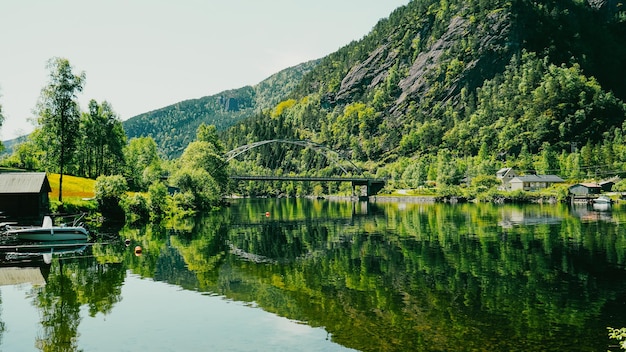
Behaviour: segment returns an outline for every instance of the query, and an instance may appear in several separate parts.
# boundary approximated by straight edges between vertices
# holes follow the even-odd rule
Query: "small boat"
[[[611,198],[607,196],[603,195],[600,195],[599,197],[592,200],[593,203],[596,204],[611,204],[612,202]]]
[[[57,241],[80,240],[84,240],[88,239],[89,233],[83,226],[54,226],[52,220],[49,216],[45,216],[41,227],[11,228],[7,230],[7,234],[20,240],[37,241]]]

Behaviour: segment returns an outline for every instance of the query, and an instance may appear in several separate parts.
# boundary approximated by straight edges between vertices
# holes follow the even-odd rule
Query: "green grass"
[[[95,180],[79,177],[64,175],[63,178],[63,199],[76,199],[93,198],[95,195]],[[60,175],[51,173],[48,177],[52,191],[49,195],[51,199],[58,199],[59,193],[59,179]]]

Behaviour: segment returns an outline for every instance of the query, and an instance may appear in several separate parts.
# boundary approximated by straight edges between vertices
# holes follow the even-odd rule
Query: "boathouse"
[[[5,173],[0,173],[0,211],[4,215],[11,218],[40,218],[49,211],[49,193],[51,189],[46,173],[42,172],[7,172]]]
[[[607,192],[611,192],[612,190],[612,188],[615,184],[615,182],[611,180],[606,180],[608,181],[603,181],[598,183],[599,185],[602,189],[602,191]]]
[[[569,187],[569,193],[577,197],[584,197],[592,195],[597,195],[602,192],[602,188],[599,184],[593,183],[579,183]]]

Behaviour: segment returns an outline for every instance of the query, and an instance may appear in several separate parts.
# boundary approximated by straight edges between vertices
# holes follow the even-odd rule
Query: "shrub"
[[[150,216],[151,220],[156,220],[160,219],[165,212],[167,205],[166,201],[168,194],[167,187],[163,183],[159,182],[154,182],[148,189],[148,201]]]
[[[120,199],[128,190],[128,186],[125,178],[120,175],[116,175],[112,176],[101,176],[96,179],[95,188],[95,197],[101,212],[105,215],[116,217],[123,216],[123,211],[119,204]]]
[[[148,201],[144,195],[140,193],[136,193],[122,198],[120,205],[126,215],[126,219],[131,223],[145,223],[150,216],[150,213],[148,205]]]
[[[626,350],[626,328],[617,329],[615,328],[608,327],[609,334],[609,338],[615,340],[619,341],[619,345],[620,349],[625,350]]]

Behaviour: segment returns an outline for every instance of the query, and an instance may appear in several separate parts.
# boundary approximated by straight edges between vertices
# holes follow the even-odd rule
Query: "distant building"
[[[40,172],[9,172],[7,173],[0,173],[0,211],[4,214],[13,218],[40,218],[49,211],[49,193],[51,189],[46,173]]]
[[[602,191],[607,192],[611,192],[613,187],[614,186],[616,182],[612,180],[608,180],[597,183],[599,184],[599,185],[602,189]]]
[[[595,183],[579,183],[573,185],[569,187],[569,193],[575,196],[582,196],[597,195],[602,192],[602,188],[599,184]]]
[[[546,188],[551,186],[556,183],[562,183],[565,181],[558,176],[554,175],[527,175],[523,176],[519,176],[512,178],[509,182],[509,190],[517,190],[532,191]]]

